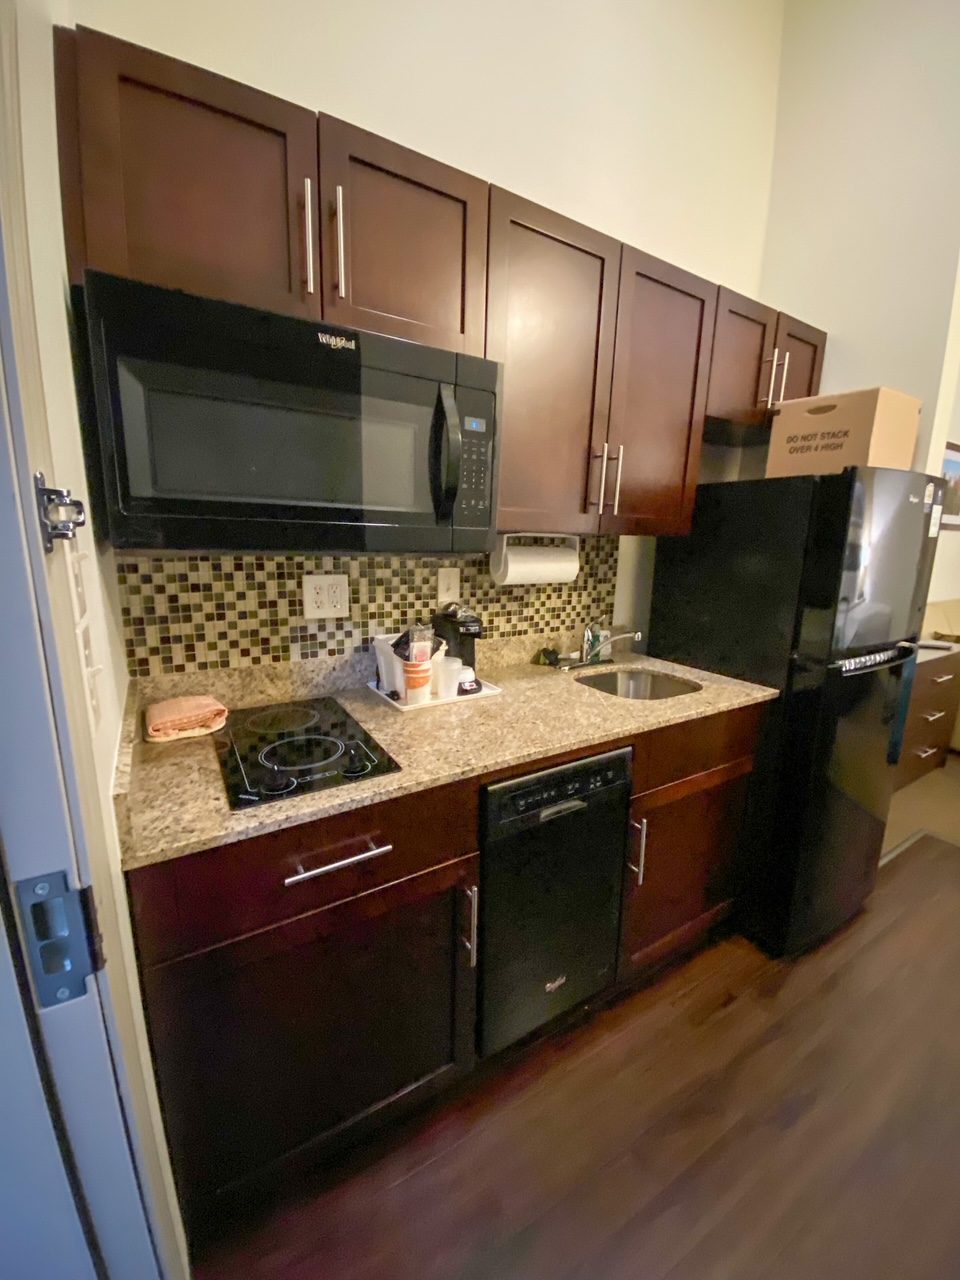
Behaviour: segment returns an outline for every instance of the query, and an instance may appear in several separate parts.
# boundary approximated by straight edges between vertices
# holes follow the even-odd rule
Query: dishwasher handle
[[[539,821],[542,823],[589,808],[587,802],[580,799],[570,799],[545,807],[539,811]]]

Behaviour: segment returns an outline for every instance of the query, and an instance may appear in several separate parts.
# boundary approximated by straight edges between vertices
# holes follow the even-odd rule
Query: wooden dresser
[[[909,710],[897,786],[903,787],[945,764],[960,702],[960,646],[954,646],[950,651],[920,650]]]

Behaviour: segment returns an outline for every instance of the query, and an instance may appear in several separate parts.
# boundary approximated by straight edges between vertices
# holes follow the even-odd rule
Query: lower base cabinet
[[[471,1068],[474,1059],[475,969],[472,964],[471,912],[480,858],[474,854],[220,945],[144,970],[143,982],[161,1101],[178,1190],[189,1221],[200,1226],[206,1209],[288,1161],[317,1154],[360,1127],[391,1101],[417,1102]]]
[[[128,881],[151,1046],[174,1175],[191,1235],[202,1236],[231,1201],[248,1198],[288,1168],[307,1167],[444,1089],[474,1066],[477,1013],[477,925],[482,909],[477,852],[479,787],[492,775],[425,791],[129,872]],[[617,983],[628,987],[696,949],[730,909],[736,848],[763,707],[752,706],[648,732],[634,741],[630,842],[624,878]],[[623,742],[598,745],[597,754]]]
[[[693,949],[731,909],[733,873],[752,759],[747,759],[669,784],[633,798],[630,825],[631,844],[625,876],[618,977],[622,984],[684,951]]]

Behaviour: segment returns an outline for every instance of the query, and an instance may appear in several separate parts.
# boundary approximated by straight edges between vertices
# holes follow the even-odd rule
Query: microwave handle
[[[443,520],[451,515],[455,504],[461,481],[462,441],[459,411],[457,405],[453,385],[441,383],[439,387],[438,404],[443,430],[443,440],[446,445],[446,463],[440,478],[440,499],[438,515]]]

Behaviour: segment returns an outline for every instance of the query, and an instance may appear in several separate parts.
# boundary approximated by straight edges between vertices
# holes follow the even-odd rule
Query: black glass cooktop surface
[[[334,699],[328,697],[231,712],[224,728],[214,736],[230,808],[238,809],[332,787],[399,770],[399,766],[378,744]]]

